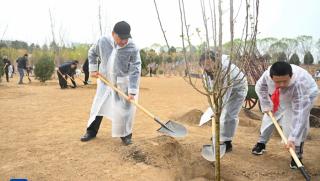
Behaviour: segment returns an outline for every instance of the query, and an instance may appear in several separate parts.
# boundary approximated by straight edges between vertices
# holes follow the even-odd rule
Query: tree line
[[[283,38],[279,39],[272,37],[257,39],[256,44],[256,54],[265,58],[270,63],[277,61],[287,61],[291,63],[299,65],[300,63],[307,64],[319,63],[320,53],[320,37],[316,42],[312,36],[302,35],[295,38]],[[55,65],[58,66],[68,60],[78,60],[81,65],[87,57],[87,53],[90,46],[89,44],[74,44],[70,46],[58,46],[55,42],[51,42],[49,45],[45,44],[41,46],[34,43],[29,44],[23,41],[17,41],[2,40],[0,43],[0,53],[1,59],[5,54],[14,65],[16,59],[26,53],[30,54],[29,61],[30,65],[34,65],[44,56],[54,61]],[[151,46],[140,50],[140,52],[142,63],[142,70],[147,71],[149,64],[154,63],[162,66],[162,69],[166,69],[165,65],[176,66],[183,64],[183,48],[179,47],[173,47],[168,48],[159,44],[154,44]],[[205,49],[205,44],[203,43],[197,46],[185,47],[191,51],[191,53],[194,57],[195,63],[199,56]],[[242,52],[239,54],[246,54],[239,48],[244,43],[239,39],[235,39],[233,42],[235,53]],[[223,44],[223,52],[226,54],[230,54],[231,42],[227,42]],[[318,60],[317,60],[313,57],[318,57]]]

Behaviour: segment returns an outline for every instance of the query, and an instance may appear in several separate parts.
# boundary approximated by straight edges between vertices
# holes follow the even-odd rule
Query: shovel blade
[[[162,126],[156,131],[158,131],[164,134],[168,135],[172,137],[183,137],[187,135],[187,129],[182,125],[173,121],[169,120],[168,122],[164,124],[165,126],[166,127]]]
[[[215,146],[213,145],[203,145],[202,151],[201,153],[202,157],[211,162],[212,162],[216,161],[215,154]],[[221,159],[224,155],[226,151],[226,146],[227,145],[224,144],[220,145],[220,157]]]

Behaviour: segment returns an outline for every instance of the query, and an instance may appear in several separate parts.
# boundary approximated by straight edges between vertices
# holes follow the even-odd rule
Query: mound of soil
[[[312,108],[310,114],[310,127],[320,128],[320,107],[318,106],[316,106]]]
[[[242,110],[247,117],[251,119],[257,120],[261,120],[262,118],[262,116],[255,113],[254,112],[247,109],[242,109]]]
[[[204,113],[200,110],[196,109],[193,109],[191,110],[186,113],[175,119],[176,120],[180,122],[183,122],[189,125],[193,125],[194,127],[194,125],[198,126],[202,115]],[[207,122],[205,125],[209,125]]]
[[[120,150],[123,159],[138,163],[139,164],[143,164],[147,166],[151,166],[159,168],[168,169],[172,171],[172,175],[174,175],[174,180],[189,180],[201,178],[206,180],[207,179],[212,179],[214,176],[213,169],[213,164],[201,158],[200,154],[200,150],[196,153],[191,153],[195,146],[190,144],[182,145],[177,140],[173,138],[168,136],[163,135],[153,138],[147,139],[130,146],[123,150]]]

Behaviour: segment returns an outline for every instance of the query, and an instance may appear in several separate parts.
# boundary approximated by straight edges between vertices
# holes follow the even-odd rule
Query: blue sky
[[[55,26],[55,37],[59,42],[61,39],[66,43],[74,42],[89,43],[93,43],[99,38],[98,15],[98,0],[0,0],[1,7],[0,14],[0,38],[14,40],[16,39],[41,44],[52,41],[49,16],[49,7],[54,18]],[[286,37],[293,38],[302,35],[311,35],[317,41],[320,37],[320,11],[316,9],[320,7],[320,0],[260,0],[259,38],[272,36],[278,38]],[[165,44],[158,22],[154,7],[153,0],[100,0],[102,7],[103,23],[105,34],[110,34],[113,26],[117,21],[126,20],[131,24],[133,37],[140,47],[150,46],[154,43]],[[158,0],[157,2],[164,27],[170,44],[176,46],[181,46],[180,33],[180,18],[177,0]],[[200,1],[194,0],[185,0],[187,16],[191,31],[195,32],[196,28],[203,28],[201,13]],[[229,1],[224,1],[225,18],[224,35],[224,41],[228,41],[228,12],[227,8]],[[243,12],[240,12],[235,26],[236,36],[239,36],[242,29]],[[234,0],[236,10],[241,2],[243,7],[244,0]],[[199,43],[198,37],[195,35],[191,37],[195,44]]]

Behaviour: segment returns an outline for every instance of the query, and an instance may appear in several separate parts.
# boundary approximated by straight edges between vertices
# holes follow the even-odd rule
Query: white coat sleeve
[[[259,98],[260,103],[262,111],[263,112],[271,111],[273,108],[273,104],[269,95],[267,81],[267,76],[269,76],[269,70],[268,70],[266,71],[265,71],[258,81],[256,83],[255,90]]]
[[[138,93],[139,85],[139,81],[141,73],[141,60],[139,50],[137,49],[134,54],[134,55],[130,57],[129,66],[129,84],[128,93],[131,94],[136,94]]]
[[[88,53],[89,70],[90,72],[97,71],[98,71],[98,63],[97,59],[100,55],[99,50],[99,40],[97,43],[92,45],[89,50]]]
[[[311,103],[309,97],[305,94],[306,90],[304,90],[303,85],[299,83],[298,82],[295,86],[293,91],[292,106],[293,115],[292,116],[293,128],[288,138],[288,141],[292,141],[295,142],[303,133],[303,131],[307,125],[307,121],[309,121],[308,116],[309,107]]]

